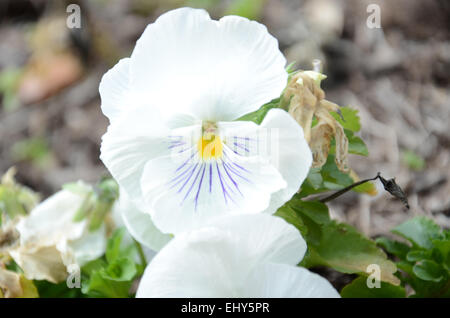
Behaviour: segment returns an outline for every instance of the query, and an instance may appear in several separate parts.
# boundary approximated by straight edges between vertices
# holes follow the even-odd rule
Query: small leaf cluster
[[[108,241],[105,255],[101,258],[92,261],[83,266],[81,270],[82,274],[82,293],[89,297],[100,297],[123,298],[132,297],[134,293],[132,289],[133,283],[143,272],[145,268],[145,259],[139,245],[132,240],[126,237],[127,233],[125,228],[119,228],[114,232],[112,236]]]
[[[376,242],[397,259],[397,266],[400,271],[398,275],[403,285],[409,285],[414,291],[411,296],[414,297],[450,297],[450,231],[441,229],[437,224],[427,217],[422,216],[418,216],[407,221],[394,228],[392,232],[407,241],[406,243],[398,240],[392,240],[385,237],[378,238]]]

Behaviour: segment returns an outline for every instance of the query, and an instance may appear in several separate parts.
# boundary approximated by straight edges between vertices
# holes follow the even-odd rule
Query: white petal
[[[159,251],[165,244],[170,241],[171,237],[170,235],[164,234],[155,227],[149,213],[145,213],[139,210],[131,201],[126,194],[122,192],[119,201],[114,208],[119,210],[122,216],[124,222],[129,232],[138,242],[155,251]]]
[[[82,237],[78,240],[70,241],[68,245],[74,255],[74,259],[75,263],[81,266],[92,260],[97,259],[105,253],[107,244],[106,233],[105,225],[103,225],[97,230],[92,232],[86,231]]]
[[[243,216],[231,216],[218,219],[207,227],[192,231],[179,234],[158,253],[147,268],[143,276],[136,297],[242,297],[245,289],[244,283],[254,267],[261,263],[269,261],[295,263],[299,262],[306,248],[306,244],[297,230],[291,225],[280,218],[264,214]]]
[[[136,297],[222,297],[234,295],[237,288],[236,283],[245,278],[247,268],[243,268],[239,258],[245,256],[240,250],[235,248],[234,238],[228,233],[212,228],[203,228],[199,230],[178,235],[161,250],[153,259],[146,269],[138,287]]]
[[[268,207],[271,194],[286,186],[278,171],[272,166],[257,156],[244,157],[236,154],[225,146],[223,159],[207,161],[200,161],[195,144],[192,150],[153,159],[146,164],[141,181],[142,191],[154,223],[162,232],[176,234],[180,232],[200,227],[215,217],[233,214],[248,214],[261,212]]]
[[[312,163],[312,154],[304,135],[302,127],[286,112],[280,109],[272,109],[267,114],[261,124],[261,129],[268,129],[277,133],[278,137],[273,140],[278,142],[278,147],[272,148],[270,154],[271,158],[270,162],[275,166],[287,183],[287,186],[276,193],[272,195],[270,205],[265,212],[273,213],[293,196],[300,188],[308,173]]]
[[[256,22],[238,16],[227,16],[218,21],[211,20],[207,12],[199,9],[181,8],[163,14],[152,24],[148,26],[138,41],[131,57],[130,70],[132,88],[151,106],[159,108],[164,115],[169,117],[173,114],[184,113],[192,115],[201,120],[226,121],[235,119],[245,114],[256,110],[262,105],[279,96],[287,82],[287,74],[284,68],[286,61],[279,49],[277,40],[268,33],[266,27]]]
[[[48,246],[53,245],[62,240],[74,240],[80,238],[85,230],[86,221],[76,222],[72,221],[76,212],[83,202],[83,197],[67,190],[61,190],[41,203],[31,211],[29,216],[23,219],[18,223],[17,228],[20,234],[20,239],[21,245],[28,244],[43,246]]]
[[[137,201],[141,200],[141,195],[140,180],[144,167],[148,160],[171,152],[167,147],[166,138],[169,134],[167,128],[161,125],[159,118],[158,112],[152,109],[146,108],[145,111],[129,111],[123,114],[123,118],[109,125],[108,130],[102,138],[101,151],[100,158],[118,183],[127,193],[133,201]]]
[[[216,228],[239,236],[239,247],[235,248],[247,249],[247,253],[254,258],[254,262],[267,262],[297,265],[302,260],[307,249],[306,243],[298,230],[292,225],[288,223],[282,218],[265,214],[257,214],[253,215],[231,216],[216,219],[209,224]]]
[[[253,271],[246,282],[246,287],[243,297],[256,298],[340,298],[339,294],[329,281],[317,274],[311,272],[305,268],[282,264],[266,263],[258,266]]]
[[[99,90],[102,102],[101,107],[102,111],[111,121],[120,118],[120,113],[124,110],[128,110],[132,107],[136,106],[132,96],[133,96],[131,89],[129,71],[130,58],[124,58],[118,62],[115,66],[106,73],[103,76],[99,86]]]

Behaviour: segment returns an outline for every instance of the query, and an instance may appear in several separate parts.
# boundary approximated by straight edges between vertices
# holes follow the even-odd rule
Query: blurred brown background
[[[0,0],[0,173],[15,165],[18,170],[18,180],[47,196],[58,189],[64,183],[79,179],[94,182],[107,172],[99,159],[99,145],[108,123],[101,113],[98,86],[101,76],[121,58],[129,55],[145,26],[166,10],[181,6],[204,7],[215,19],[230,13],[246,16],[264,23],[279,42],[289,62],[296,61],[299,68],[310,69],[313,58],[322,59],[328,79],[323,84],[328,99],[342,105],[359,109],[362,123],[361,135],[369,147],[369,158],[352,156],[350,163],[361,178],[373,177],[379,170],[385,178],[394,177],[407,193],[411,207],[409,211],[381,191],[377,197],[349,193],[330,204],[331,213],[336,218],[353,224],[370,236],[382,234],[409,217],[420,213],[431,216],[441,225],[450,227],[450,91],[450,4],[449,0],[397,1],[277,0],[98,0],[84,1]],[[82,24],[80,29],[68,29],[66,6],[71,3],[81,6]],[[370,14],[366,11],[368,4],[378,4],[381,10],[381,28],[370,29],[365,23]]]

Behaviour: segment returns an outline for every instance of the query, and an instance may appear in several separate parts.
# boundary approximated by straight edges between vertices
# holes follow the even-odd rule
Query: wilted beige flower
[[[67,190],[61,190],[40,204],[31,211],[30,215],[21,219],[15,228],[21,234],[18,246],[9,250],[9,254],[24,272],[25,277],[29,279],[46,280],[55,283],[63,281],[67,276],[67,266],[74,264],[81,265],[102,255],[106,247],[106,232],[105,225],[94,231],[89,231],[89,223],[86,218],[77,222],[73,219],[84,201],[84,196]]]
[[[319,72],[311,71],[303,71],[295,74],[291,79],[283,95],[283,105],[287,105],[288,111],[292,116],[302,127],[304,131],[305,137],[309,144],[313,155],[313,167],[320,167],[324,165],[327,159],[333,137],[335,138],[336,146],[336,155],[335,160],[337,165],[340,170],[345,172],[349,171],[347,155],[348,155],[348,140],[345,134],[342,125],[330,114],[330,110],[339,113],[339,106],[325,99],[325,93],[320,87],[320,81],[327,77]],[[312,128],[313,119],[317,118],[317,124]]]

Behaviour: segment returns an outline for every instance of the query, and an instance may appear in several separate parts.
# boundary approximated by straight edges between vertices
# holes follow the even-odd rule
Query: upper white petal
[[[137,43],[130,60],[130,83],[137,95],[150,107],[157,107],[166,118],[175,114],[186,113],[203,120],[226,121],[235,119],[245,114],[256,110],[265,103],[279,96],[287,82],[287,74],[284,68],[286,61],[279,49],[277,40],[269,34],[265,26],[242,17],[228,16],[216,21],[211,19],[206,11],[199,9],[181,8],[164,13],[153,23],[148,26]],[[111,77],[104,80],[115,80]]]
[[[111,121],[117,118],[120,118],[120,112],[128,110],[135,105],[134,103],[130,82],[129,68],[130,60],[129,58],[124,58],[118,62],[115,66],[106,73],[103,76],[99,86],[99,90],[102,102],[101,107],[102,111]]]

